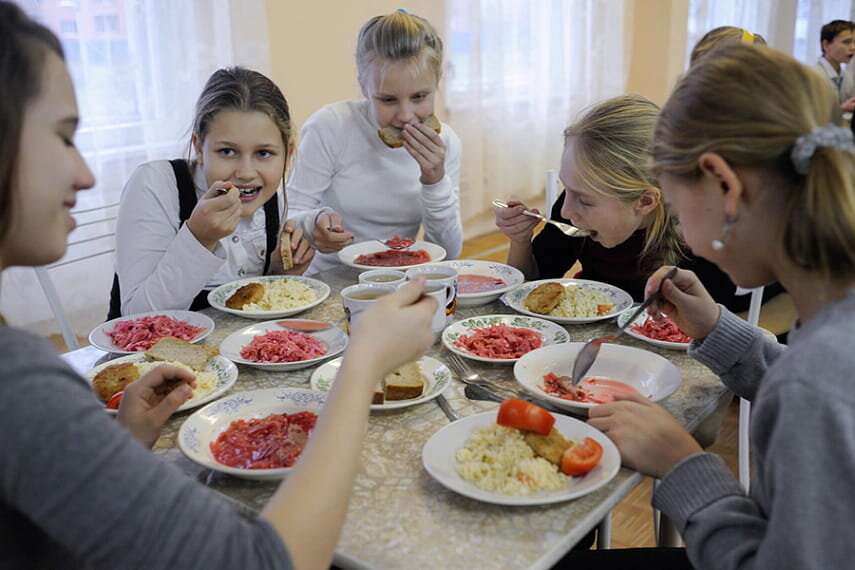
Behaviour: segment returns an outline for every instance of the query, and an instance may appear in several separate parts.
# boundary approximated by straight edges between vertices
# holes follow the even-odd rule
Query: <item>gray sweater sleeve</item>
[[[51,558],[26,546],[36,544],[72,553],[74,565],[111,568],[288,568],[292,567],[284,543],[267,522],[242,516],[202,486],[161,461],[104,413],[87,384],[56,356],[51,347],[38,338],[0,326],[0,432],[0,499],[0,527],[14,530],[5,536],[2,560],[24,566],[37,557]],[[27,524],[10,525],[11,520],[27,520]]]
[[[855,475],[855,397],[852,380],[855,357],[839,338],[851,338],[853,314],[842,315],[838,323],[817,324],[813,334],[801,336],[787,348],[770,346],[764,341],[746,333],[751,328],[724,311],[716,331],[694,350],[696,356],[722,374],[728,384],[754,397],[751,420],[752,478],[750,494],[746,494],[721,459],[711,454],[696,454],[683,460],[663,478],[655,493],[653,504],[674,522],[686,541],[688,554],[695,567],[702,568],[849,568],[855,553],[850,537],[855,536],[855,518],[851,513]]]

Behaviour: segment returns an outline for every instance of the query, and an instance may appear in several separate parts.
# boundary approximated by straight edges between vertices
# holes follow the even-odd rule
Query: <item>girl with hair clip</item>
[[[156,393],[167,380],[193,381],[192,376],[178,368],[162,365],[127,387],[116,421],[104,413],[89,384],[58,357],[50,344],[37,337],[0,324],[0,486],[0,531],[3,537],[1,568],[328,568],[347,509],[376,378],[417,357],[433,342],[430,324],[436,305],[430,297],[422,298],[423,279],[384,297],[363,314],[351,338],[339,373],[344,380],[336,383],[300,460],[257,518],[249,518],[215,497],[207,488],[157,459],[146,447],[155,442],[166,419],[191,396],[190,386],[180,386],[164,397]],[[0,0],[0,83],[16,86],[0,99],[0,267],[43,265],[63,256],[77,193],[95,182],[73,141],[79,116],[73,88],[58,39],[13,4]]]
[[[654,103],[639,95],[624,95],[607,100],[589,109],[579,120],[564,131],[565,143],[559,175],[565,189],[552,208],[552,219],[560,220],[591,231],[590,237],[568,237],[549,224],[532,240],[533,231],[539,221],[521,213],[527,207],[520,201],[508,201],[511,207],[495,209],[496,224],[511,241],[507,263],[523,271],[527,279],[561,278],[578,260],[583,266],[577,277],[609,283],[626,291],[637,301],[642,300],[645,281],[662,264],[676,264],[695,270],[718,300],[739,311],[747,310],[749,299],[735,295],[735,287],[728,277],[711,263],[685,253],[676,220],[666,211],[658,184],[648,166],[654,126],[659,110]]]
[[[777,344],[715,302],[692,271],[681,270],[661,288],[664,297],[651,307],[651,314],[666,314],[693,338],[689,353],[712,370],[736,393],[752,401],[751,436],[753,462],[750,492],[746,493],[720,458],[703,452],[666,410],[635,394],[591,409],[589,423],[605,432],[619,447],[624,465],[660,479],[652,504],[676,524],[686,543],[688,557],[697,568],[846,568],[855,557],[855,520],[850,509],[855,497],[855,388],[853,384],[855,319],[855,146],[850,130],[838,126],[841,111],[826,80],[785,54],[761,47],[735,45],[722,48],[714,58],[704,58],[680,81],[662,111],[656,127],[653,165],[668,204],[680,218],[685,240],[695,253],[710,258],[743,287],[756,287],[778,280],[791,295],[799,315],[786,346]],[[661,268],[648,281],[647,292],[655,290],[668,268]]]
[[[759,34],[754,34],[743,28],[731,26],[720,26],[709,31],[696,43],[690,55],[690,66],[694,66],[700,59],[720,47],[736,43],[741,43],[749,45],[767,45],[765,38]]]
[[[207,292],[216,286],[245,277],[276,273],[300,274],[306,270],[314,254],[300,228],[290,221],[280,224],[287,210],[283,192],[287,163],[293,149],[289,108],[283,94],[271,80],[256,71],[238,67],[221,69],[211,75],[197,102],[191,141],[194,160],[158,160],[139,166],[123,189],[116,230],[117,250],[116,271],[110,303],[110,320],[121,315],[167,309],[201,309],[207,307]]]
[[[287,190],[294,221],[298,222],[319,252],[310,268],[311,273],[339,265],[336,253],[352,241],[386,240],[394,236],[415,237],[421,226],[426,240],[441,245],[449,258],[456,258],[461,251],[463,235],[459,208],[460,142],[453,130],[433,117],[438,86],[442,71],[443,44],[433,26],[421,17],[401,10],[369,20],[360,30],[355,55],[358,80],[365,99],[341,101],[324,107],[311,116],[303,127],[293,173],[288,182]]]

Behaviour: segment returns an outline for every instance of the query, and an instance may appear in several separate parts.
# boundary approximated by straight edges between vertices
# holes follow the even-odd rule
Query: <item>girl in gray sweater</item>
[[[852,341],[855,336],[855,147],[850,130],[839,127],[840,111],[829,85],[809,69],[784,54],[757,46],[733,45],[706,57],[677,84],[658,120],[653,153],[654,165],[668,205],[679,216],[685,239],[695,253],[716,262],[740,287],[758,287],[778,280],[793,297],[799,316],[786,348],[769,340],[712,300],[693,273],[683,270],[663,286],[664,299],[650,312],[667,314],[694,340],[689,353],[718,373],[730,389],[753,402],[750,437],[754,463],[749,494],[745,492],[719,457],[704,452],[665,410],[637,395],[592,409],[589,422],[607,433],[619,447],[624,464],[661,480],[652,503],[674,522],[684,538],[690,560],[698,568],[845,568],[855,561],[855,517],[850,509],[855,502],[855,352]],[[659,286],[665,267],[648,280],[647,292]]]

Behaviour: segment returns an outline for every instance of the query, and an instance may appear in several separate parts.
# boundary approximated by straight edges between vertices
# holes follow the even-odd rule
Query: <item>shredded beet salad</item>
[[[172,337],[189,342],[205,329],[201,327],[197,327],[186,322],[163,315],[158,315],[117,322],[113,331],[106,333],[117,347],[123,350],[132,351],[144,351],[149,349],[160,339],[166,337]]]
[[[265,334],[254,337],[250,343],[242,348],[240,353],[241,357],[254,362],[276,363],[291,362],[313,359],[325,355],[327,350],[323,342],[316,338],[302,333],[289,331],[271,331]]]
[[[472,330],[472,334],[462,335],[454,341],[455,345],[477,356],[488,358],[499,358],[503,359],[518,358],[530,351],[542,346],[543,342],[542,336],[533,330],[509,326],[505,324],[496,324],[486,327]]]
[[[632,325],[629,329],[651,339],[677,343],[689,343],[692,339],[680,330],[678,326],[668,318],[664,318],[663,322],[658,322],[648,316],[642,325]]]
[[[314,412],[304,411],[293,414],[271,414],[265,418],[241,419],[232,421],[228,428],[218,436],[217,440],[210,444],[211,452],[219,463],[232,467],[248,469],[290,468],[297,460],[315,426],[318,417]]]

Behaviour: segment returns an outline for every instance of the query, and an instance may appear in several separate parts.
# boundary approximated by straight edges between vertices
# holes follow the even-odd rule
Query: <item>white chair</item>
[[[561,191],[557,170],[551,169],[546,171],[545,186],[545,208],[543,212],[549,218],[551,210]]]
[[[117,202],[105,205],[73,211],[73,215],[80,218],[76,228],[69,237],[68,250],[64,258],[53,264],[33,268],[55,318],[65,343],[69,350],[78,349],[79,344],[48,270],[76,263],[115,251],[115,226]]]

